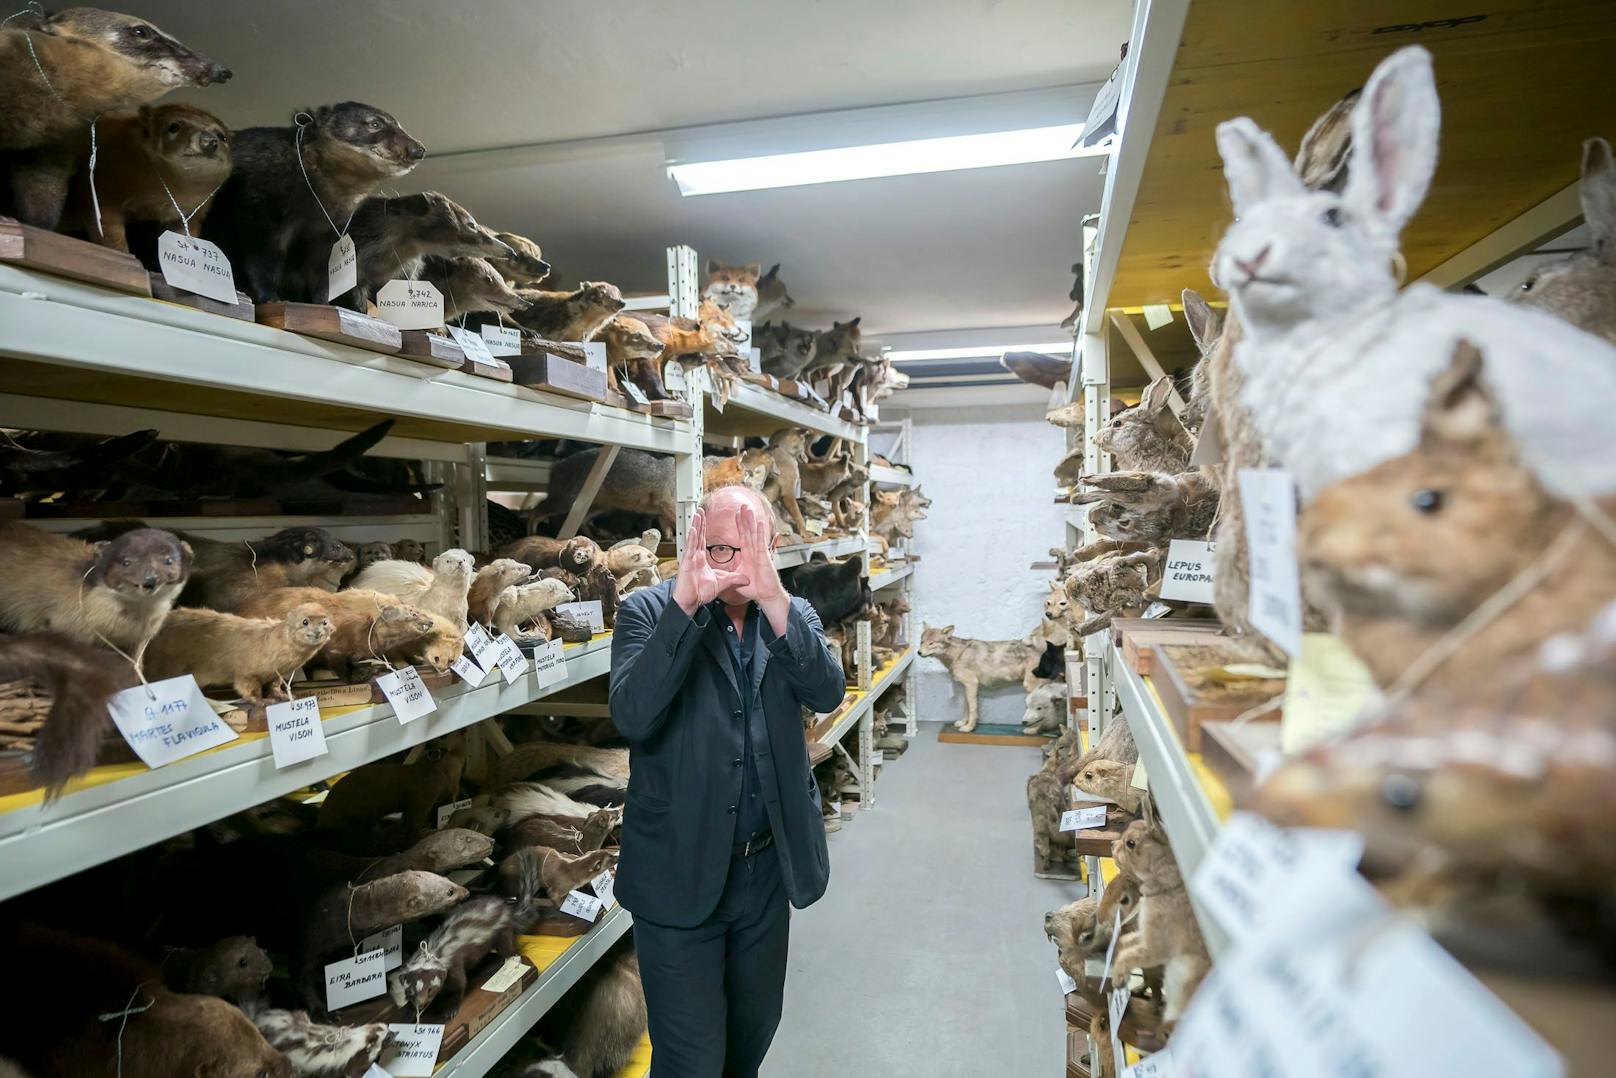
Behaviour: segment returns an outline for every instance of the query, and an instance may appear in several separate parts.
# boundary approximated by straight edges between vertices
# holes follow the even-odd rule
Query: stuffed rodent
[[[1602,138],[1590,138],[1583,143],[1580,196],[1584,219],[1590,234],[1590,247],[1538,268],[1508,297],[1514,302],[1543,309],[1590,333],[1616,344],[1616,167],[1609,142]]]
[[[1071,781],[1081,792],[1105,799],[1120,806],[1130,813],[1138,812],[1143,791],[1132,787],[1131,780],[1135,768],[1133,764],[1124,764],[1117,761],[1097,758],[1089,760],[1077,769]]]
[[[1212,964],[1175,859],[1164,836],[1143,820],[1134,820],[1113,844],[1113,856],[1120,867],[1138,880],[1142,906],[1137,936],[1119,943],[1114,959],[1114,968],[1125,971],[1164,967],[1163,993],[1165,997],[1164,1024],[1170,1027],[1181,1016]]]
[[[290,698],[290,678],[328,643],[334,627],[323,603],[307,602],[294,607],[282,618],[250,618],[203,609],[182,608],[171,611],[147,652],[149,676],[160,679],[190,672],[201,687],[231,686],[242,699],[255,703]]]
[[[1107,627],[1114,616],[1125,609],[1143,606],[1153,598],[1159,580],[1163,559],[1163,551],[1154,548],[1140,553],[1107,555],[1095,560],[1075,565],[1063,582],[1069,597],[1088,616],[1072,630],[1074,635],[1081,637]]]
[[[1119,472],[1102,475],[1082,475],[1083,490],[1072,494],[1071,504],[1090,504],[1087,520],[1100,535],[1119,540],[1164,545],[1172,539],[1205,540],[1218,512],[1220,491],[1215,483],[1201,472],[1186,472],[1175,475],[1140,472]]]
[[[334,785],[321,807],[320,824],[322,828],[372,824],[392,812],[401,812],[404,827],[418,831],[427,829],[433,823],[432,812],[437,806],[457,799],[465,760],[463,738],[459,733],[452,733],[427,744],[415,764],[369,764],[354,770]]]
[[[1095,444],[1101,450],[1112,453],[1117,470],[1174,473],[1186,471],[1194,445],[1192,437],[1168,406],[1173,386],[1170,378],[1164,376],[1151,383],[1143,393],[1139,404],[1111,417],[1095,436]]]

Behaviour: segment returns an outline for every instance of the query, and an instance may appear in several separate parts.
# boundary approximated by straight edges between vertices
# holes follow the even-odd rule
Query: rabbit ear
[[[1242,216],[1253,206],[1278,195],[1300,193],[1303,189],[1289,162],[1277,144],[1248,117],[1240,117],[1217,125],[1216,136],[1217,147],[1224,163],[1224,172],[1236,216]]]
[[[1460,339],[1455,344],[1449,366],[1432,381],[1422,421],[1421,446],[1428,449],[1436,446],[1473,443],[1499,429],[1502,417],[1498,403],[1482,380],[1483,359],[1479,350],[1470,340]]]
[[[1419,46],[1407,46],[1378,65],[1352,114],[1353,152],[1343,198],[1379,238],[1391,244],[1425,197],[1436,163],[1440,124],[1440,109],[1429,52]]]
[[[1141,396],[1141,406],[1147,414],[1158,414],[1168,403],[1173,387],[1171,377],[1165,375],[1151,383]]]
[[[1604,138],[1590,138],[1584,143],[1580,191],[1582,209],[1591,234],[1592,248],[1599,259],[1607,265],[1616,265],[1616,163],[1613,163],[1611,145]]]
[[[1294,162],[1294,170],[1306,187],[1315,190],[1338,190],[1346,172],[1346,167],[1352,144],[1351,116],[1363,90],[1351,90],[1317,119],[1303,138]]]
[[[1220,318],[1199,293],[1191,289],[1184,289],[1181,295],[1186,321],[1200,351],[1204,354],[1209,351],[1220,327]]]

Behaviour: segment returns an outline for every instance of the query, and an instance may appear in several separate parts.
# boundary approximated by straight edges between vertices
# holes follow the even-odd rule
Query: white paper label
[[[403,925],[396,925],[363,938],[359,942],[360,953],[366,953],[379,949],[385,951],[384,966],[387,971],[399,968],[403,962]]]
[[[843,806],[841,801],[833,801],[829,803],[829,807],[833,813],[839,816],[843,813]]]
[[[468,628],[464,638],[465,647],[480,668],[486,672],[491,672],[498,664],[498,647],[480,624],[472,623]]]
[[[631,380],[625,377],[620,377],[618,383],[623,392],[636,404],[644,405],[649,404],[649,399],[641,389]]]
[[[591,884],[595,894],[606,908],[614,902],[614,885],[615,879],[614,874],[610,869],[602,872],[592,879]]]
[[[386,1071],[373,1062],[361,1078],[393,1078]]]
[[[1119,1071],[1126,1066],[1126,1057],[1120,1037],[1121,1027],[1131,993],[1126,984],[1111,989],[1108,998],[1108,1016],[1110,1021],[1109,1032],[1114,1061],[1114,1072]]]
[[[1215,544],[1203,541],[1173,539],[1170,543],[1160,593],[1161,598],[1208,604],[1213,603],[1214,558]]]
[[[564,654],[564,642],[558,639],[534,648],[534,667],[536,682],[540,688],[546,688],[563,682],[567,676]]]
[[[1102,972],[1102,982],[1110,982],[1115,952],[1120,938],[1121,920],[1121,911],[1120,906],[1115,910],[1112,930],[1105,954]]]
[[[739,352],[744,355],[751,347],[753,336],[753,322],[749,319],[734,319],[736,332],[733,336]]]
[[[601,600],[560,603],[555,609],[580,621],[586,621],[594,633],[602,633],[605,629]]]
[[[187,674],[114,693],[108,700],[108,709],[121,734],[148,767],[156,768],[237,739],[237,735],[212,709],[191,675]]]
[[[404,725],[436,710],[435,702],[414,667],[405,667],[376,678],[376,683],[381,689],[393,708],[400,724]]]
[[[1085,808],[1068,810],[1062,813],[1059,829],[1063,832],[1088,829],[1103,828],[1106,823],[1107,808],[1103,804]]]
[[[507,684],[514,684],[526,673],[528,660],[518,645],[508,635],[502,634],[495,641],[495,653],[498,666]]]
[[[670,362],[665,365],[663,373],[664,385],[669,392],[683,393],[688,391],[688,383],[683,366],[677,362]]]
[[[385,964],[385,950],[378,949],[325,965],[326,998],[328,1010],[336,1010],[349,1005],[377,997],[386,991]]]
[[[451,670],[455,673],[472,688],[480,686],[487,673],[481,668],[477,662],[467,655],[462,655],[451,664]]]
[[[1136,764],[1130,780],[1131,789],[1148,790],[1148,777],[1144,761],[1140,758]]]
[[[1056,972],[1057,980],[1061,987],[1063,994],[1070,994],[1078,989],[1077,981],[1067,973],[1065,969],[1057,966]]]
[[[589,341],[587,342],[569,342],[581,348],[585,354],[585,365],[590,368],[605,373],[607,369],[607,349],[605,343],[600,341]]]
[[[520,355],[521,351],[521,339],[518,328],[484,324],[480,329],[480,336],[490,356],[498,357]]]
[[[1171,1047],[1163,1048],[1122,1071],[1122,1078],[1170,1078],[1174,1073]]]
[[[170,229],[160,234],[158,248],[160,268],[165,281],[174,288],[200,295],[225,303],[234,304],[237,299],[230,263],[218,246],[206,240],[187,237]]]
[[[1146,322],[1148,329],[1153,331],[1173,322],[1173,314],[1170,306],[1163,304],[1161,305],[1145,305],[1142,309],[1142,313]]]
[[[353,239],[348,235],[343,235],[332,247],[328,262],[328,282],[327,303],[333,301],[355,287],[357,283],[357,255]]]
[[[444,1025],[412,1024],[393,1024],[389,1023],[390,1039],[380,1058],[387,1072],[395,1078],[429,1078],[435,1067],[444,1031]]]
[[[289,701],[273,704],[266,708],[266,713],[271,744],[276,768],[282,768],[328,754],[317,699],[309,695]]]
[[[589,922],[596,920],[603,908],[601,901],[594,896],[577,890],[569,892],[560,907],[561,911]]]
[[[1249,614],[1252,625],[1292,656],[1300,650],[1302,630],[1301,601],[1295,543],[1296,508],[1294,483],[1288,472],[1281,469],[1239,469],[1238,476],[1248,549],[1249,567]]]
[[[457,326],[450,325],[445,327],[451,337],[461,348],[466,358],[474,362],[490,365],[499,365],[481,335]]]
[[[761,349],[754,347],[746,349],[749,369],[755,373],[761,373]]]
[[[508,957],[498,971],[481,986],[481,990],[498,994],[504,992],[519,983],[528,967],[519,956]]]
[[[1351,873],[1363,854],[1363,837],[1349,831],[1282,829],[1253,813],[1236,812],[1225,822],[1189,883],[1193,896],[1233,940],[1241,940],[1258,932],[1269,922],[1272,907],[1283,904],[1302,878],[1312,875],[1345,875]]]
[[[376,305],[379,317],[402,330],[422,330],[439,328],[443,323],[443,298],[441,292],[428,281],[394,279],[386,283],[376,294]]]
[[[454,815],[463,809],[472,807],[474,803],[472,798],[464,798],[438,807],[436,811],[436,829],[443,829]]]

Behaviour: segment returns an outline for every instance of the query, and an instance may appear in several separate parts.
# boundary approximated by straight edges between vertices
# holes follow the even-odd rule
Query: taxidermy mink
[[[0,627],[13,632],[54,630],[85,644],[103,643],[123,650],[137,660],[184,588],[192,567],[192,548],[167,531],[138,528],[108,542],[93,545],[78,539],[51,534],[21,523],[0,524],[0,561],[7,567],[0,575]]]
[[[429,613],[440,616],[459,626],[467,625],[468,595],[474,576],[474,559],[466,550],[452,549],[437,555],[430,570],[409,562],[395,560],[378,562],[355,577],[354,586],[393,595]]]
[[[567,1064],[579,1078],[612,1078],[623,1068],[647,1031],[647,1008],[636,954],[629,939],[619,943],[610,957],[592,967],[546,1022],[562,1032],[558,1041]]]
[[[837,624],[857,614],[869,605],[871,595],[863,575],[862,559],[854,557],[840,562],[828,561],[805,564],[781,574],[784,585],[792,595],[803,598],[811,604],[825,626]]]
[[[462,655],[467,626],[464,621],[456,623],[438,614],[425,613],[432,623],[429,633],[413,642],[385,652],[388,663],[425,664],[439,674],[448,672],[453,662]]]
[[[1117,866],[1138,879],[1142,904],[1139,933],[1132,939],[1120,942],[1114,958],[1114,968],[1123,971],[1164,967],[1165,1025],[1174,1025],[1210,968],[1210,959],[1174,856],[1164,837],[1143,820],[1134,820],[1112,846]]]
[[[350,101],[297,112],[290,127],[253,127],[235,133],[233,173],[217,196],[203,235],[221,247],[233,266],[238,287],[259,303],[279,299],[304,302],[319,301],[326,291],[325,262],[316,281],[308,280],[302,270],[315,251],[328,253],[364,198],[374,194],[383,181],[407,174],[426,156],[425,147],[407,134],[392,116],[371,106]]]
[[[776,263],[758,279],[757,285],[758,301],[752,315],[754,323],[761,322],[772,316],[777,310],[788,310],[795,305],[795,301],[789,294],[785,285],[779,276],[780,264]]]
[[[32,633],[19,636],[0,636],[0,681],[29,679],[51,696],[51,709],[36,739],[29,763],[31,778],[45,787],[47,801],[59,795],[68,780],[93,768],[101,741],[111,721],[105,704],[112,693],[140,683],[127,662],[109,650],[80,642],[55,633]]]
[[[184,233],[188,227],[180,212],[190,213],[189,235],[199,235],[214,195],[231,172],[230,129],[212,114],[187,104],[144,106],[137,113],[103,116],[97,124],[98,163],[94,178],[95,195],[100,205],[100,223],[98,227],[87,164],[74,179],[62,227],[64,231],[84,231],[91,240],[127,253],[126,225],[132,222],[153,222],[161,229]]]
[[[514,233],[500,232],[495,234],[496,238],[508,248],[508,253],[487,256],[487,260],[513,288],[535,288],[550,274],[551,265],[543,260],[540,246],[529,238]]]
[[[584,536],[577,536],[566,540],[534,535],[518,540],[500,551],[500,557],[521,561],[537,571],[555,567],[574,574],[583,574],[597,564],[605,564],[605,554],[594,540]]]
[[[242,607],[243,616],[283,618],[305,603],[318,604],[332,621],[331,635],[314,662],[333,671],[341,680],[350,677],[356,664],[379,663],[382,655],[435,634],[440,627],[432,615],[398,601],[395,597],[361,589],[347,589],[334,593],[308,587],[273,588],[250,598]]]
[[[69,8],[39,20],[13,21],[0,30],[0,101],[7,103],[0,118],[0,151],[32,151],[11,156],[11,184],[17,216],[25,223],[52,230],[58,225],[72,176],[79,162],[78,139],[95,116],[148,104],[177,87],[227,81],[231,72],[197,54],[143,19],[92,8]]]
[[[487,260],[480,258],[462,257],[450,259],[428,256],[422,264],[421,278],[432,283],[443,294],[445,323],[452,322],[470,313],[485,312],[510,317],[525,304],[522,295],[511,288]]]
[[[0,1031],[0,1050],[41,1078],[69,1078],[120,1073],[126,1078],[173,1078],[177,1075],[207,1075],[222,1078],[292,1078],[293,1070],[234,1005],[212,996],[179,994],[166,989],[156,967],[114,944],[36,925],[14,923],[0,929],[0,943],[11,960],[30,972],[28,978],[8,978],[0,991],[0,1006],[9,1018]],[[146,1008],[114,1022],[101,1018],[136,1008]]]
[[[561,342],[592,340],[626,304],[616,286],[606,282],[584,282],[573,292],[525,290],[520,293],[527,304],[513,316],[517,323],[545,340]]]
[[[509,248],[476,220],[469,211],[438,191],[395,197],[370,197],[360,204],[349,230],[358,256],[358,285],[343,295],[341,305],[363,313],[381,287],[393,279],[416,279],[428,255],[446,258],[492,256],[508,252]],[[310,251],[311,263],[306,272],[310,281],[326,281],[329,251]],[[324,283],[314,290],[323,295]]]
[[[531,565],[506,557],[500,557],[478,570],[468,593],[468,623],[473,622],[486,626],[493,624],[494,611],[501,593],[507,589],[527,580],[534,573]]]
[[[267,955],[250,936],[231,936],[199,950],[181,949],[170,954],[161,965],[165,983],[172,991],[215,996],[238,1002],[259,992],[272,971],[272,963]]]
[[[403,826],[418,831],[431,827],[434,808],[457,799],[465,761],[462,736],[455,732],[428,744],[415,764],[368,764],[351,772],[334,785],[321,807],[320,827],[329,828],[373,824],[390,813],[401,812]]]
[[[707,266],[708,280],[702,296],[728,312],[736,319],[752,319],[759,300],[758,282],[762,271],[760,263],[749,263],[743,266],[735,267],[721,265],[714,259],[709,259]]]
[[[256,704],[290,698],[289,683],[292,676],[324,647],[332,634],[332,621],[321,603],[300,603],[283,618],[248,618],[201,608],[172,610],[148,651],[148,676],[156,679],[192,673],[200,687],[230,686],[245,701]]]
[[[314,1022],[306,1011],[272,1008],[259,998],[243,1001],[242,1008],[271,1046],[285,1056],[298,1078],[360,1078],[380,1056],[389,1035],[387,1023],[358,1025],[325,1025]]]

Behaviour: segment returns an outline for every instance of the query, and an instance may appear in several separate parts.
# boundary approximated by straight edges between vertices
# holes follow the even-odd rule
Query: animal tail
[[[342,468],[365,454],[385,437],[396,421],[388,418],[341,442],[329,450],[297,456],[290,461],[290,475],[282,478],[306,479],[318,477]]]
[[[47,801],[55,799],[71,778],[89,770],[95,763],[103,731],[110,720],[106,699],[121,687],[113,666],[89,661],[75,642],[52,634],[33,634],[0,641],[0,680],[32,679],[51,695],[51,709],[37,735],[30,765],[30,775],[45,787]]]
[[[14,467],[22,473],[33,474],[57,471],[95,464],[106,464],[134,454],[152,443],[158,436],[157,429],[147,429],[104,440],[93,445],[76,449],[25,454],[16,461]]]
[[[545,898],[545,890],[542,879],[542,860],[532,847],[517,850],[518,878],[518,891],[513,917],[518,932],[525,932],[535,924],[549,906]]]

